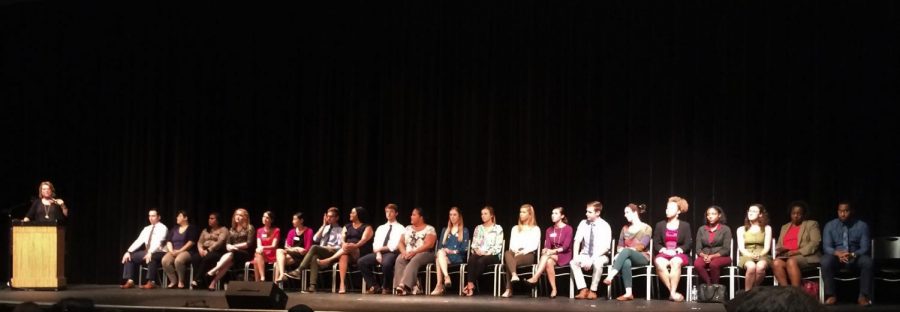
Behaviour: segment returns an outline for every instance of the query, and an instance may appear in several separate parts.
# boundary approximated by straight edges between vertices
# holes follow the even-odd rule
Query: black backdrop
[[[585,202],[600,199],[616,235],[623,222],[621,210],[628,202],[648,203],[650,223],[663,219],[665,198],[674,194],[688,198],[692,208],[683,218],[699,226],[705,206],[723,205],[732,225],[741,224],[747,204],[758,201],[768,206],[776,228],[788,220],[785,206],[795,198],[810,201],[813,217],[823,223],[835,215],[837,200],[850,199],[876,235],[896,235],[898,175],[896,120],[898,53],[896,4],[847,4],[843,7],[786,3],[758,7],[714,2],[634,4],[603,2],[515,1],[511,3],[467,3],[440,1],[304,3],[293,8],[253,3],[99,3],[87,1],[13,1],[0,6],[0,64],[3,140],[0,204],[20,218],[41,180],[51,180],[71,208],[67,273],[71,283],[117,283],[120,256],[146,222],[146,209],[159,206],[167,226],[181,208],[202,222],[211,210],[229,215],[236,206],[248,207],[255,225],[264,209],[273,209],[284,228],[294,210],[308,213],[307,225],[317,226],[326,207],[363,205],[378,213],[387,202],[399,203],[405,223],[412,206],[424,206],[430,224],[443,225],[449,205],[461,206],[468,226],[477,225],[479,207],[493,204],[504,227],[513,225],[519,204],[534,203],[541,227],[548,226],[550,207],[567,206],[570,218],[580,220]]]

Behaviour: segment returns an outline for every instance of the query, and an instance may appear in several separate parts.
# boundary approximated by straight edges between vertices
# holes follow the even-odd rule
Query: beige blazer
[[[803,220],[798,233],[798,250],[802,256],[806,259],[808,263],[820,263],[821,245],[821,232],[817,221],[811,220]],[[782,225],[776,248],[780,248],[783,247],[783,240],[790,226],[790,223]]]

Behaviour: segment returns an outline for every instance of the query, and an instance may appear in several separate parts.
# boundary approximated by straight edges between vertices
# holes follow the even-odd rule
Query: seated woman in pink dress
[[[686,200],[676,196],[671,196],[668,201],[666,207],[666,219],[657,223],[655,229],[653,247],[656,253],[655,264],[658,277],[668,289],[670,294],[669,299],[675,301],[684,301],[684,296],[677,291],[681,273],[681,267],[690,264],[687,253],[692,249],[692,230],[688,222],[679,220],[677,216],[688,211],[688,204]]]
[[[286,266],[300,263],[312,245],[312,238],[313,234],[312,229],[304,225],[304,218],[302,212],[298,212],[293,215],[292,221],[293,228],[288,233],[285,241],[284,248],[280,248],[276,250],[276,264],[274,270],[275,282],[286,281],[285,270]]]

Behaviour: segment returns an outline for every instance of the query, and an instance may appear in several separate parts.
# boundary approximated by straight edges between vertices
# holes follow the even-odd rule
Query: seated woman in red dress
[[[265,281],[265,263],[273,264],[276,260],[276,251],[278,246],[280,234],[280,229],[276,227],[272,226],[274,215],[271,211],[265,211],[262,218],[263,226],[256,231],[256,237],[257,245],[253,262],[255,277],[255,281]]]

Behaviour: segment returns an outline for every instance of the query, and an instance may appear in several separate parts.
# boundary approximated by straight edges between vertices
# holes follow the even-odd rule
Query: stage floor
[[[619,311],[725,311],[724,306],[720,304],[678,303],[662,300],[638,300],[627,302],[610,301],[603,299],[591,301],[570,299],[562,297],[551,299],[546,297],[531,298],[523,294],[512,298],[502,298],[487,296],[463,297],[447,295],[441,297],[425,296],[400,296],[348,294],[341,295],[324,292],[313,294],[304,294],[294,291],[289,291],[287,308],[303,303],[316,311],[548,311],[594,311],[598,310]],[[0,304],[8,306],[27,301],[33,301],[43,305],[50,305],[64,298],[89,298],[99,307],[126,310],[136,309],[151,310],[196,310],[227,310],[228,306],[224,291],[211,292],[206,290],[174,290],[166,289],[144,290],[136,289],[122,290],[116,285],[71,285],[68,289],[61,291],[42,291],[4,290],[0,291]],[[828,309],[836,311],[858,310],[863,311],[900,311],[900,305],[876,305],[863,310],[848,302]]]

